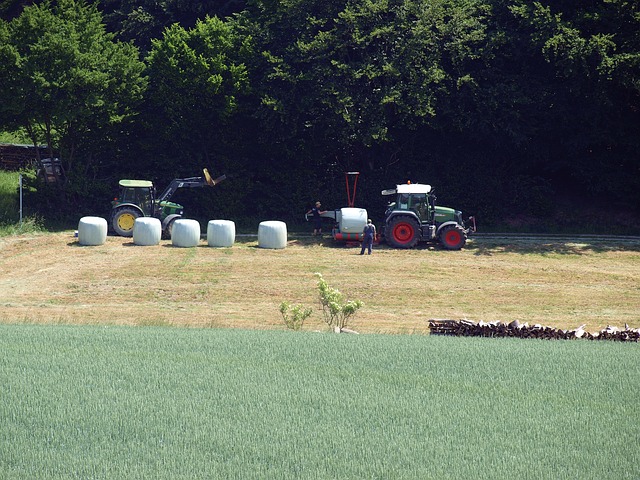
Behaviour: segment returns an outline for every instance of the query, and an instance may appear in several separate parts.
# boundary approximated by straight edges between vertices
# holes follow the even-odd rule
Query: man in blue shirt
[[[372,223],[371,219],[368,219],[367,223],[363,230],[363,238],[362,247],[360,255],[364,255],[365,249],[368,249],[368,254],[370,255],[372,251],[372,247],[373,243],[376,233],[376,227]]]

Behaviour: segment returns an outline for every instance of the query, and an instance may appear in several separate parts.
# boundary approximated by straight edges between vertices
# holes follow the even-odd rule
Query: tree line
[[[76,213],[78,208],[107,212],[118,178],[144,178],[164,185],[173,178],[198,175],[203,166],[230,177],[225,185],[206,191],[184,193],[195,214],[244,218],[271,217],[294,222],[318,198],[330,209],[346,205],[344,171],[360,171],[357,202],[377,218],[384,210],[380,191],[408,180],[434,185],[440,201],[495,224],[519,217],[574,222],[570,214],[557,212],[560,200],[576,198],[579,206],[606,204],[614,211],[640,211],[640,5],[626,0],[551,1],[503,0],[313,0],[144,1],[106,0],[90,3],[78,0],[30,2],[0,1],[0,68],[3,74],[0,90],[0,130],[22,132],[35,144],[44,144],[62,158],[65,180],[37,191],[39,202],[57,212]]]

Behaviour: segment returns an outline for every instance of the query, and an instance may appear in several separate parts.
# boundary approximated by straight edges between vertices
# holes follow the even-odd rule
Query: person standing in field
[[[307,215],[313,215],[314,228],[313,235],[322,235],[322,222],[321,215],[327,212],[323,210],[322,211],[321,202],[317,201],[314,207],[310,209],[307,213]]]
[[[360,254],[362,256],[367,248],[369,256],[372,251],[372,247],[373,243],[376,233],[376,228],[373,224],[371,219],[368,219],[367,223],[363,230],[363,237],[362,248]]]

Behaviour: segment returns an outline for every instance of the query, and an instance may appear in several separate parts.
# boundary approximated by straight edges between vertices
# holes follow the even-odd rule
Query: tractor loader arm
[[[194,188],[206,186],[214,186],[226,179],[226,175],[222,175],[215,179],[212,179],[207,169],[203,169],[204,177],[193,177],[181,179],[173,179],[157,199],[158,202],[167,201],[172,197],[179,188]]]

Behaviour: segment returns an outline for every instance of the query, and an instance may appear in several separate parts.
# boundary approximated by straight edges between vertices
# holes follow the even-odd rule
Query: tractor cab
[[[119,180],[120,189],[118,197],[112,202],[113,207],[129,204],[136,206],[141,210],[144,216],[152,216],[155,194],[155,190],[152,182],[144,180]]]
[[[420,224],[429,223],[433,222],[435,209],[435,196],[432,192],[431,186],[422,184],[407,184],[403,185],[398,185],[396,189],[385,190],[381,193],[384,195],[396,195],[395,201],[390,202],[387,207],[385,214],[385,218],[389,216],[392,212],[409,212],[416,217]]]

